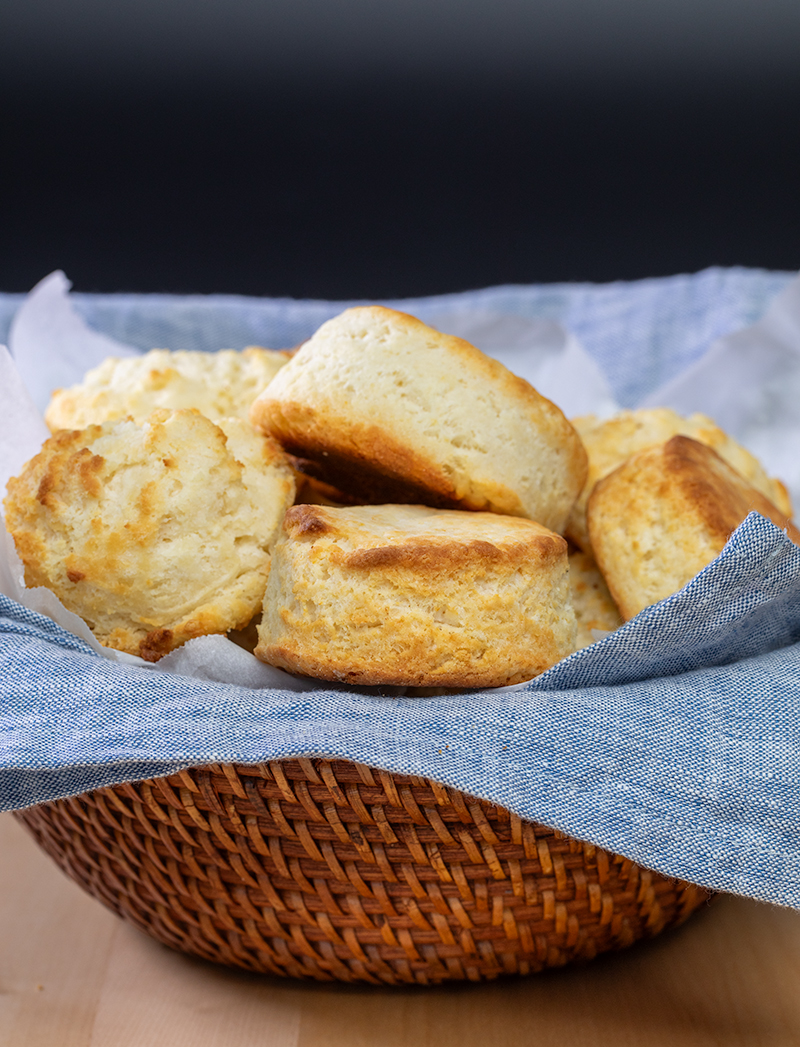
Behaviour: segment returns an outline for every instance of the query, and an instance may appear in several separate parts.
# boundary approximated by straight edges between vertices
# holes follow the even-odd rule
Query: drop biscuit
[[[86,374],[78,385],[55,391],[44,416],[52,432],[64,429],[82,429],[88,425],[128,417],[141,424],[157,409],[196,409],[214,421],[228,417],[246,418],[251,404],[291,356],[289,352],[250,347],[241,352],[227,350],[211,353],[155,349],[139,357],[107,359]]]
[[[196,411],[156,412],[141,426],[128,419],[55,434],[9,485],[5,502],[6,522],[25,568],[26,586],[46,586],[87,623],[101,644],[154,661],[192,637],[244,627],[261,606],[269,569],[270,549],[284,512],[294,497],[294,476],[280,448],[240,419],[227,419],[216,425]]]

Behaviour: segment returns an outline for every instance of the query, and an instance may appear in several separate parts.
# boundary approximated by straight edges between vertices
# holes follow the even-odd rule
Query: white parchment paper
[[[83,374],[110,356],[119,357],[140,355],[137,350],[88,328],[72,307],[68,295],[71,284],[62,271],[55,271],[38,283],[26,298],[13,319],[9,334],[10,349],[23,382],[36,406],[43,412],[54,390],[79,382]]]
[[[759,322],[718,340],[698,362],[649,396],[641,406],[669,406],[683,415],[698,411],[706,414],[759,458],[770,474],[778,477],[787,485],[796,509],[800,508],[800,278],[796,278],[776,297]]]

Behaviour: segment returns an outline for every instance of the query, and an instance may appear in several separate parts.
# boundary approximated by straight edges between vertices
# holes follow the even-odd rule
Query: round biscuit
[[[241,352],[227,350],[211,353],[155,349],[138,357],[107,359],[86,374],[81,382],[72,387],[55,391],[45,413],[45,420],[53,433],[61,429],[81,429],[91,424],[128,417],[141,424],[158,408],[174,410],[193,408],[215,421],[227,417],[246,417],[251,404],[290,357],[291,353],[250,346]]]
[[[335,507],[300,505],[288,510],[274,552],[256,653],[263,661],[301,674],[356,684],[467,688],[499,686],[531,679],[575,649],[575,619],[570,600],[566,541],[532,521],[487,513],[440,510],[410,505]]]
[[[154,660],[191,638],[244,626],[261,605],[269,569],[270,549],[286,508],[293,502],[294,476],[279,446],[259,435],[242,419],[225,419],[218,426],[195,410],[157,411],[141,426],[128,419],[55,434],[9,485],[5,503],[6,522],[23,563],[27,586],[46,586],[89,625],[101,644]]]
[[[318,478],[369,503],[419,503],[435,507],[480,510],[535,519],[550,530],[561,531],[586,477],[586,455],[578,435],[560,410],[526,382],[467,342],[438,332],[409,315],[381,307],[355,307],[322,325],[253,404],[250,416],[256,426],[275,437],[289,452],[315,464]]]

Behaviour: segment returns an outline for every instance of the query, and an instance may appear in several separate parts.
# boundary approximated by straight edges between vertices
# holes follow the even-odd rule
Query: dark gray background
[[[726,264],[800,268],[800,3],[794,0],[169,0],[7,0],[0,7],[0,232],[0,290],[21,292],[54,267],[64,268],[80,290],[165,290],[331,297],[383,297],[440,292],[503,282],[635,278]]]

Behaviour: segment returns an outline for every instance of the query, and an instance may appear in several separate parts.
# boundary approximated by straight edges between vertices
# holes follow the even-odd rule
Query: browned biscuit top
[[[760,513],[786,531],[791,540],[800,545],[800,533],[781,511],[708,446],[680,434],[660,446],[641,451],[596,484],[588,504],[589,535],[599,565],[617,605],[626,619],[679,589],[721,552],[730,535],[752,510]]]
[[[332,555],[338,563],[349,568],[397,567],[417,571],[441,571],[446,564],[456,566],[472,561],[513,563],[524,560],[562,557],[567,547],[564,539],[533,521],[490,514],[466,514],[456,511],[434,511],[424,506],[357,506],[348,508],[345,524],[335,508],[317,505],[295,505],[287,511],[283,523],[284,532],[288,538],[317,540],[324,536],[336,547]]]
[[[708,446],[686,436],[676,435],[665,444],[662,451],[665,474],[679,487],[686,502],[694,508],[710,535],[724,543],[751,511],[759,512],[785,530],[794,543],[800,541],[800,534],[788,517],[761,492],[749,483],[718,454]]]
[[[586,519],[586,505],[595,484],[635,453],[664,444],[676,434],[690,437],[712,448],[732,467],[787,515],[791,515],[791,503],[785,487],[781,482],[768,476],[757,459],[706,416],[699,414],[683,417],[666,407],[621,411],[611,418],[601,421],[591,416],[572,420],[581,437],[589,457],[589,469],[586,483],[570,515],[566,531],[567,537],[586,552],[591,552]]]

